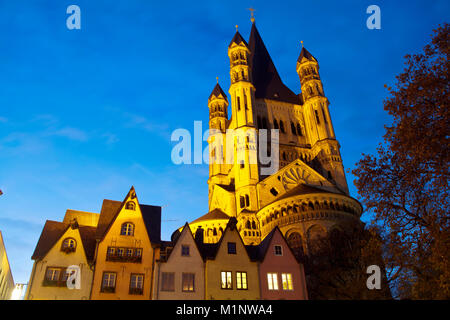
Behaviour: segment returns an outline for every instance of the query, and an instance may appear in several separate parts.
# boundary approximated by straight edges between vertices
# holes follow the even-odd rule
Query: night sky
[[[432,30],[448,18],[450,4],[448,0],[412,1],[165,1],[131,0],[97,1],[12,1],[0,0],[0,188],[4,193],[0,198],[0,223],[15,282],[27,283],[32,267],[31,256],[46,219],[62,221],[66,209],[99,212],[103,199],[122,200],[134,184],[140,203],[163,206],[162,238],[168,240],[176,228],[206,213],[208,209],[208,165],[176,165],[171,162],[171,149],[176,144],[169,139],[173,129],[184,128],[193,132],[194,120],[203,121],[203,129],[207,130],[208,120],[207,100],[218,78],[226,93],[230,84],[227,48],[238,24],[240,33],[248,40],[251,25],[249,7],[254,7],[257,27],[285,84],[297,93],[301,90],[295,67],[303,39],[305,47],[318,59],[325,93],[330,101],[330,111],[346,169],[352,169],[363,153],[374,153],[389,119],[382,106],[387,94],[384,84],[394,84],[396,75],[403,70],[404,54],[418,53],[431,38]],[[381,30],[368,30],[366,8],[373,3],[381,7]],[[81,30],[68,30],[66,7],[76,3],[81,9]],[[347,174],[351,195],[357,197],[352,174]]]

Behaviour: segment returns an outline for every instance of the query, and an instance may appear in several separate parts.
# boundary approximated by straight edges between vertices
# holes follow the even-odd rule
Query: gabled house
[[[275,300],[279,299],[294,300],[307,300],[307,294],[306,283],[303,265],[297,261],[292,251],[278,227],[275,227],[264,239],[257,247],[257,253],[259,262],[259,272],[261,291],[261,299]]]
[[[93,283],[91,293],[91,300],[111,300],[115,299],[134,300],[145,300],[152,299],[152,280],[154,276],[154,262],[159,254],[161,219],[161,207],[139,204],[134,187],[132,187],[122,202],[104,200],[98,223],[96,236],[97,246],[95,256],[95,266]]]
[[[258,270],[258,263],[256,259],[250,257],[242,239],[236,227],[237,219],[231,217],[218,243],[212,244],[199,244],[199,246],[205,261],[205,277],[206,281],[205,288],[205,299],[210,300],[255,300],[260,299],[260,294]]]
[[[171,247],[168,247],[164,256],[162,253],[160,259],[156,261],[156,264],[153,299],[158,300],[203,300],[205,296],[204,260],[203,259],[188,223],[186,223],[181,232],[177,234]]]
[[[63,222],[59,222],[47,220],[40,237],[32,257],[34,263],[25,298],[29,300],[37,299],[52,300],[88,300],[92,282],[93,274],[92,270],[95,250],[95,239],[96,227],[91,225],[82,225],[77,221],[82,221],[86,223],[97,220],[98,213],[78,212],[69,209]],[[67,268],[72,266],[78,266],[79,270],[79,288],[71,289],[68,287],[67,282],[70,270],[67,273]]]

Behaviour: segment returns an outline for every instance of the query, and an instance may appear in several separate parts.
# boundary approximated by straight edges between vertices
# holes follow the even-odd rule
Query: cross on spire
[[[257,11],[253,8],[250,8],[248,9],[251,13],[251,22],[254,23],[255,21],[254,15],[254,11]]]

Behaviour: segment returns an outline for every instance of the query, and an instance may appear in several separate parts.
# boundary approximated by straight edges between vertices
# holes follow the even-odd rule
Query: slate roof
[[[248,48],[248,45],[244,38],[241,35],[237,30],[229,45],[230,48],[233,43],[240,44],[242,41]]]
[[[306,58],[308,60],[312,60],[317,61],[313,55],[304,47],[303,47],[300,54],[298,60],[296,61],[301,62],[303,58]]]
[[[228,103],[228,101],[227,96],[222,89],[219,84],[220,83],[217,83],[212,92],[210,96],[209,95],[209,99],[214,96],[215,97],[219,97],[221,94]]]
[[[122,203],[119,201],[104,199],[103,202],[97,227],[96,238],[98,240],[102,239],[107,229],[115,215],[121,206]]]
[[[47,220],[44,226],[43,230],[39,239],[32,257],[33,260],[39,259],[43,259],[55,244],[64,234],[71,225],[67,223],[59,222],[55,221]],[[88,261],[93,261],[94,257],[96,241],[95,240],[96,228],[89,226],[78,226],[79,231],[82,242],[83,247]]]
[[[262,98],[287,102],[297,104],[301,103],[300,97],[293,92],[283,83],[273,62],[255,25],[253,22],[249,42],[249,48],[251,52],[250,57],[250,64],[252,75],[252,82],[256,89],[255,94],[256,98]]]

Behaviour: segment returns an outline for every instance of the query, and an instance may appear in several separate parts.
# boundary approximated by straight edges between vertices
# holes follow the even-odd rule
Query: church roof
[[[249,43],[250,55],[250,63],[252,75],[252,82],[256,89],[255,94],[256,98],[262,98],[287,102],[290,103],[301,104],[300,97],[290,90],[282,81],[272,60],[254,23],[253,24],[251,30]]]
[[[231,218],[221,210],[216,208],[216,209],[213,210],[204,215],[197,219],[191,222],[191,224],[203,221],[210,220],[217,220],[215,219],[222,220],[227,220]]]
[[[220,96],[221,95],[222,95],[224,99],[228,102],[227,96],[222,89],[219,84],[220,83],[217,83],[212,92],[210,96],[209,95],[209,100],[213,97],[219,98]]]
[[[308,60],[312,60],[317,61],[313,55],[304,47],[303,46],[299,57],[297,61],[300,63],[304,57],[305,58]]]
[[[240,43],[244,43],[245,46],[248,47],[248,45],[244,38],[241,35],[237,30],[229,45],[229,47],[231,47],[233,43],[240,44]]]

